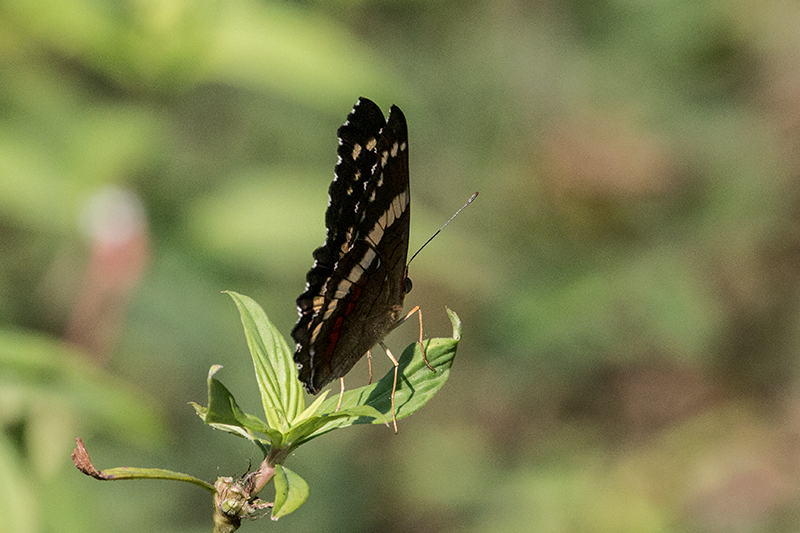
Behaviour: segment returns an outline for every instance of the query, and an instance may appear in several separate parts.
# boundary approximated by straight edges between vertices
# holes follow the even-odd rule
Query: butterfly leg
[[[337,405],[335,412],[338,412],[341,407],[343,398],[343,395],[345,391],[345,386],[344,379],[342,376],[340,379],[340,385],[341,385],[339,397]]]
[[[426,355],[426,351],[423,342],[423,336],[422,315],[420,306],[416,306],[395,324],[395,328],[402,324],[408,319],[416,312],[419,318],[419,341],[421,348],[422,352],[423,360],[426,365],[431,371],[435,372],[435,370],[430,364],[427,359]]]
[[[395,433],[397,434],[398,432],[396,420],[395,403],[395,397],[398,375],[399,364],[395,357],[392,354],[388,347],[381,340],[380,344],[392,362],[394,366],[394,375],[392,391],[391,396],[391,402],[392,420]]]

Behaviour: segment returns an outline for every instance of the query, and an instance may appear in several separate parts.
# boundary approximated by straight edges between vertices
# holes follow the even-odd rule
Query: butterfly
[[[402,111],[393,105],[387,121],[378,105],[362,96],[357,102],[338,132],[338,158],[329,192],[329,202],[325,217],[326,241],[313,252],[314,264],[307,274],[305,291],[296,299],[299,318],[291,334],[296,343],[294,358],[299,371],[299,379],[309,393],[316,394],[328,383],[343,376],[374,346],[380,343],[388,333],[418,309],[401,318],[404,298],[413,285],[407,275],[407,259],[409,240],[410,206],[407,123]],[[395,378],[392,396],[392,413],[394,422],[394,394],[397,378],[397,362],[387,349],[395,367]]]

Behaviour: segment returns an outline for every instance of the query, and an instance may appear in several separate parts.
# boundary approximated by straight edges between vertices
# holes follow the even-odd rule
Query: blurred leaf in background
[[[451,383],[424,412],[407,420],[398,436],[369,427],[309,444],[296,456],[313,491],[302,509],[276,524],[248,524],[244,527],[345,531],[796,531],[800,525],[800,469],[797,465],[800,242],[798,238],[800,115],[799,12],[794,3],[708,0],[568,2],[360,0],[7,1],[0,3],[0,334],[3,491],[16,510],[44,500],[32,513],[4,513],[2,527],[17,531],[141,531],[165,523],[174,531],[206,531],[210,514],[203,492],[156,484],[98,484],[72,470],[68,453],[77,434],[91,440],[96,462],[166,467],[208,479],[245,472],[252,451],[199,425],[186,402],[204,399],[206,368],[224,363],[229,383],[249,383],[248,357],[222,289],[253,295],[285,334],[296,320],[295,304],[315,247],[322,243],[327,189],[335,163],[336,129],[359,95],[402,108],[409,121],[412,201],[411,249],[420,244],[476,189],[482,198],[414,261],[408,305],[422,305],[427,336],[449,332],[443,305],[456,309],[468,327]],[[141,203],[141,239],[98,255],[97,241],[81,231],[81,215],[102,190],[121,190]],[[113,313],[78,314],[87,287],[98,288]],[[104,329],[79,320],[99,345],[68,335],[75,316],[105,318]],[[393,349],[414,340],[406,325],[387,338]],[[246,410],[258,405],[256,393],[238,399]],[[367,378],[362,364],[347,379]]]

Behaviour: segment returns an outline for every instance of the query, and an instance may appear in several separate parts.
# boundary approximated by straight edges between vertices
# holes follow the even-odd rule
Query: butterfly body
[[[380,342],[396,325],[401,317],[404,297],[411,287],[406,268],[410,214],[407,125],[401,110],[393,105],[387,122],[378,106],[368,99],[360,98],[339,131],[338,161],[329,191],[329,203],[325,218],[327,234],[325,243],[313,252],[314,263],[306,277],[306,289],[297,299],[299,319],[291,334],[297,345],[294,358],[299,370],[299,378],[308,392],[316,394],[328,383],[345,375],[372,347]]]

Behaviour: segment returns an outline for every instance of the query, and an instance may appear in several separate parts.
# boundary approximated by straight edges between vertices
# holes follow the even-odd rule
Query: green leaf
[[[301,424],[293,428],[291,432],[287,435],[287,442],[289,442],[295,447],[313,438],[330,430],[351,425],[357,421],[362,420],[366,417],[373,419],[378,423],[382,423],[386,424],[390,419],[373,407],[368,405],[356,405],[356,406],[345,408],[341,408],[336,412],[319,415],[312,417]]]
[[[285,432],[289,429],[289,422],[305,409],[301,386],[297,378],[297,372],[291,352],[284,339],[269,320],[261,307],[249,297],[227,291],[238,307],[254,365],[258,384],[267,421],[271,428]]]
[[[320,405],[324,402],[327,396],[330,391],[325,391],[320,394],[318,398],[299,415],[291,422],[293,428],[301,424],[315,415],[319,409]]]
[[[462,332],[462,324],[459,318],[455,312],[450,309],[446,307],[446,311],[451,322],[453,329],[453,340],[457,341],[457,342],[461,340]]]
[[[282,465],[275,465],[275,474],[273,479],[276,491],[274,505],[272,511],[272,519],[276,520],[292,512],[305,502],[308,497],[309,491],[308,484],[297,474]]]
[[[395,399],[397,420],[408,416],[428,402],[447,380],[461,336],[461,322],[457,315],[449,309],[447,311],[453,326],[453,337],[432,339],[426,342],[426,356],[430,364],[437,371],[433,372],[423,362],[421,346],[417,342],[407,348],[399,360],[399,370]],[[379,418],[368,415],[364,417],[337,417],[323,425],[297,443],[306,442],[332,430],[356,424],[382,424],[391,419],[391,395],[394,373],[391,368],[380,381],[371,385],[345,392],[339,412],[345,412],[358,406],[371,407],[383,414],[385,418]],[[321,416],[335,413],[338,400],[338,395],[328,399],[320,408],[318,412]]]
[[[191,403],[200,417],[207,424],[217,429],[237,435],[256,443],[266,454],[266,450],[260,441],[251,432],[258,432],[269,436],[272,446],[280,446],[283,442],[283,437],[280,431],[270,428],[264,421],[257,417],[244,412],[238,405],[233,396],[221,382],[215,379],[215,375],[223,366],[214,364],[209,371],[208,380],[208,408]]]

